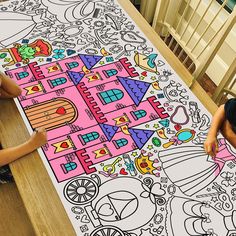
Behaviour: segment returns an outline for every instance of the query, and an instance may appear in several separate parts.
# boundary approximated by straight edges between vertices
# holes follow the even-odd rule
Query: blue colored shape
[[[118,129],[118,127],[116,126],[114,126],[106,124],[100,124],[100,126],[103,131],[103,132],[109,141],[111,141],[113,137]]]
[[[178,139],[182,141],[186,141],[190,139],[191,137],[192,139],[193,134],[189,131],[183,131],[183,132],[178,134]]]
[[[167,119],[165,119],[158,122],[164,127],[169,127],[169,125],[170,121]]]
[[[78,55],[85,65],[87,69],[90,69],[100,61],[103,57],[102,56],[90,55],[80,54]]]
[[[138,106],[142,100],[145,95],[151,84],[146,82],[140,81],[135,80],[124,77],[118,77],[118,79],[134,102],[136,106]]]
[[[139,149],[143,149],[141,148],[146,144],[149,139],[154,133],[155,131],[150,130],[146,130],[134,129],[130,128],[129,130],[128,128],[129,133],[130,133],[132,138]]]
[[[157,94],[157,97],[160,98],[164,98],[165,97],[164,94]]]
[[[71,49],[67,49],[66,52],[68,56],[72,55],[76,53],[76,51]]]
[[[70,78],[76,86],[77,85],[78,85],[83,78],[84,77],[84,73],[82,72],[77,72],[69,71],[67,72]]]
[[[52,57],[56,59],[62,59],[66,56],[64,54],[65,50],[63,49],[55,49],[53,50],[54,54]]]
[[[23,39],[22,42],[24,44],[28,44],[29,42],[29,40],[27,39]]]
[[[148,57],[147,55],[148,61],[147,63],[150,68],[155,68],[156,64],[155,63],[155,59],[157,58],[157,54],[150,54]]]

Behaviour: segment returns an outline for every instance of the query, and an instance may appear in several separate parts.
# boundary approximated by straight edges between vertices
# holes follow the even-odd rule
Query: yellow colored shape
[[[85,77],[87,78],[89,82],[98,81],[96,80],[101,80],[101,78],[100,74],[96,72],[96,73]]]
[[[103,47],[100,51],[103,56],[113,55],[110,53]]]
[[[83,65],[82,70],[85,74],[88,74],[92,72],[85,66],[84,67]]]
[[[139,52],[135,52],[134,60],[137,66],[138,66],[142,69],[150,72],[158,74],[157,68],[155,64],[154,68],[151,68],[148,64],[149,59],[146,55],[138,53]]]
[[[41,85],[42,84],[37,84],[35,85],[30,86],[23,88],[27,91],[26,95],[29,95],[37,93],[42,91],[43,89]]]
[[[114,125],[119,125],[124,124],[128,122],[129,122],[129,117],[128,119],[127,115],[122,115],[124,116],[119,116],[119,117],[112,119],[117,123]]]
[[[168,137],[166,136],[164,128],[160,128],[162,129],[159,129],[156,131],[159,137],[163,139],[168,139]]]
[[[152,87],[156,90],[163,90],[159,87],[159,83],[160,82],[156,81],[152,83]]]
[[[130,135],[130,132],[128,130],[128,126],[127,125],[123,125],[122,127],[121,125],[121,130],[124,134],[129,135]]]
[[[54,145],[55,149],[54,153],[62,152],[63,151],[73,148],[73,146],[71,142],[71,140],[68,139],[61,141],[57,143],[52,144],[53,147]]]
[[[100,158],[109,154],[109,152],[107,148],[106,147],[102,147],[104,148],[101,148],[95,151],[92,151],[95,153],[95,157],[96,159]]]
[[[48,73],[52,73],[60,70],[60,69],[59,65],[56,64],[47,68],[48,69]]]

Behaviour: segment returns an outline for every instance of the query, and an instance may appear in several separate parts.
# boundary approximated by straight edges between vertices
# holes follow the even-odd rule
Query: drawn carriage
[[[127,177],[121,177],[107,181],[99,186],[100,182],[88,177],[77,177],[66,184],[64,188],[64,197],[71,203],[77,205],[84,205],[84,208],[88,215],[95,229],[91,234],[91,236],[106,236],[110,235],[119,236],[123,236],[127,234],[126,232],[132,231],[140,228],[148,223],[154,216],[156,212],[156,203],[152,201],[149,195],[151,193],[144,194],[146,191],[141,181],[135,178]]]

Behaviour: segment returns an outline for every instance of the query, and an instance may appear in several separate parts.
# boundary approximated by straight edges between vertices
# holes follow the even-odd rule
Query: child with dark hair
[[[233,98],[228,100],[225,104],[220,106],[216,112],[213,118],[211,126],[206,140],[204,144],[205,151],[210,155],[214,157],[218,151],[218,147],[217,134],[219,130],[220,130],[223,135],[235,149],[236,147],[236,98]]]
[[[8,164],[19,158],[20,158],[29,153],[32,152],[43,145],[47,142],[47,138],[45,129],[41,128],[37,130],[36,130],[28,140],[22,144],[17,146],[4,149],[0,149],[0,184],[9,182],[13,180],[13,178],[9,168]],[[13,81],[6,76],[5,74],[1,73],[0,74],[0,98],[11,98],[19,96],[21,94],[21,90],[19,86]]]

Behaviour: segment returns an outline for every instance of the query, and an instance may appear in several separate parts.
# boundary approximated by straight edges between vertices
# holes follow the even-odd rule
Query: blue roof
[[[156,131],[149,130],[145,130],[129,128],[129,133],[130,133],[132,138],[139,149],[143,149],[141,148],[146,144],[149,139],[154,133]]]
[[[149,88],[150,84],[150,83],[135,80],[124,77],[118,77],[118,78],[120,82],[123,86],[134,102],[136,106],[138,106],[142,100],[146,93]]]

